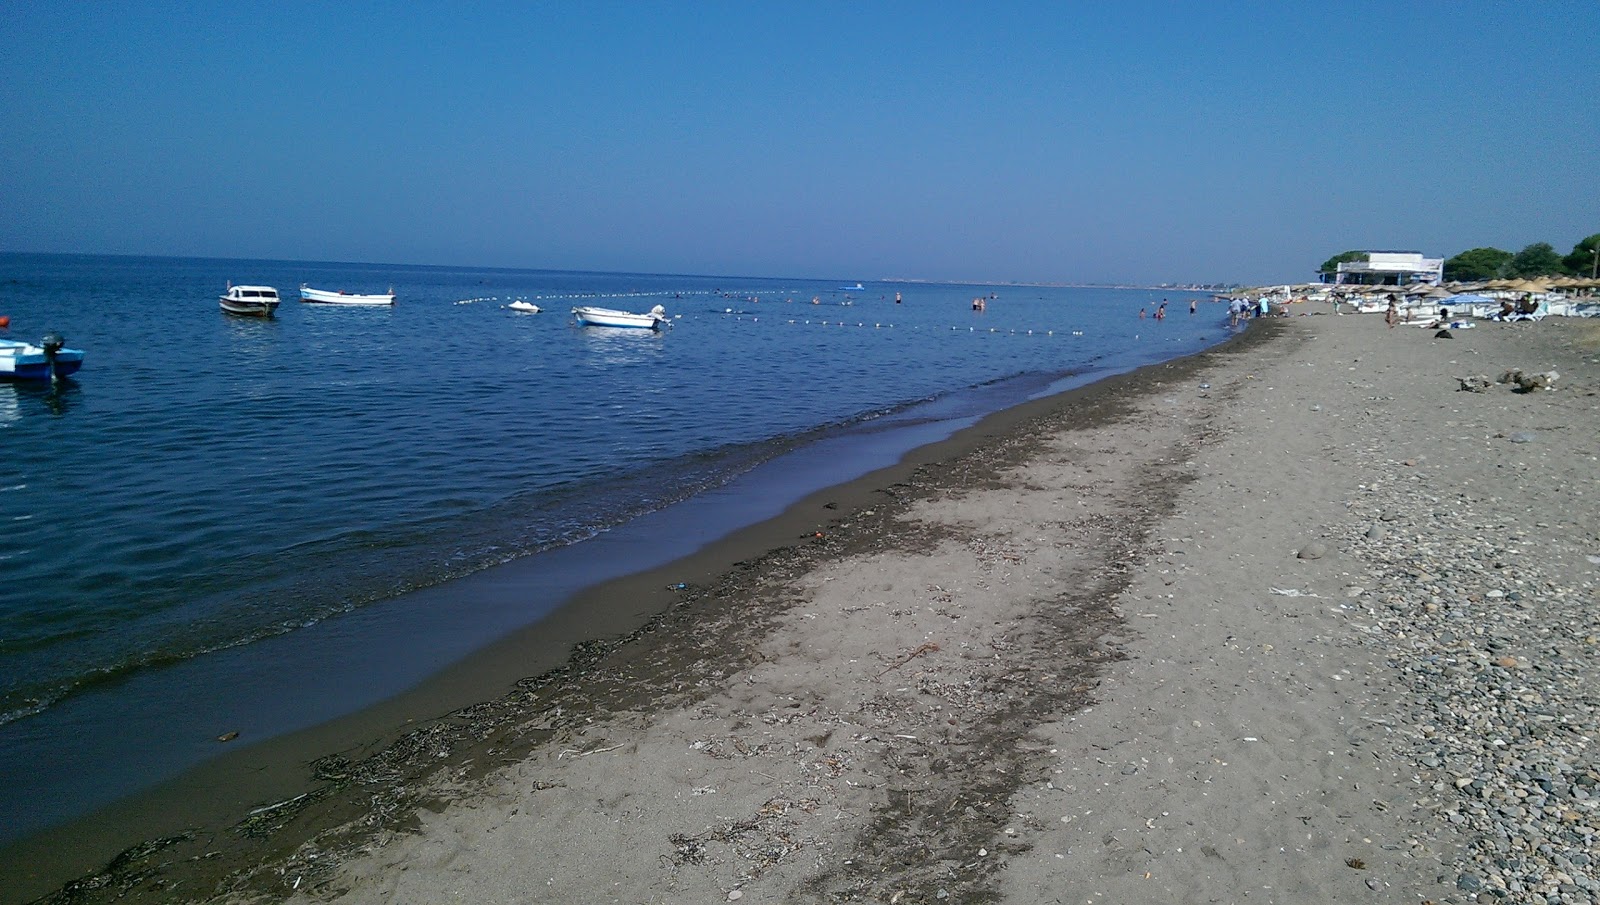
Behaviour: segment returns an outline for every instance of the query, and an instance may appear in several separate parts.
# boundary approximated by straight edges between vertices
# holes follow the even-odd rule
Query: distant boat
[[[272,317],[281,301],[276,288],[265,286],[235,286],[230,284],[227,293],[220,297],[220,306],[224,312],[245,316]]]
[[[657,304],[648,313],[642,314],[619,310],[595,307],[576,307],[571,310],[580,326],[640,328],[659,330],[669,323],[663,306]]]
[[[515,301],[506,306],[510,309],[521,312],[532,313],[538,313],[542,310],[536,305],[530,302],[524,301]]]
[[[65,348],[63,339],[57,333],[44,335],[38,346],[16,340],[0,339],[0,379],[15,380],[48,380],[53,382],[76,372],[82,366],[84,351]]]
[[[368,306],[378,306],[393,305],[395,301],[395,294],[392,286],[386,294],[358,294],[341,291],[330,291],[315,289],[303,283],[300,288],[302,302],[311,303]]]
[[[864,287],[862,283],[858,282],[852,286],[843,286],[837,288],[842,291],[863,291]]]

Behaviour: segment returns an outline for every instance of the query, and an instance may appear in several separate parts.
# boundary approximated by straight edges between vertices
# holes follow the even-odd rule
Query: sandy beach
[[[1600,892],[1600,764],[1596,764],[1600,551],[1600,324],[1567,318],[1456,330],[1451,337],[1300,303],[1292,317],[1262,320],[1226,347],[1011,410],[896,467],[826,492],[694,559],[595,592],[636,623],[620,637],[581,644],[566,667],[517,681],[507,693],[301,763],[294,793],[136,847],[49,901],[538,902],[1596,902]],[[1495,379],[1510,370],[1559,373],[1550,390],[1520,391]],[[11,885],[20,902],[43,894],[44,872]],[[499,671],[516,667],[515,640],[491,654]]]

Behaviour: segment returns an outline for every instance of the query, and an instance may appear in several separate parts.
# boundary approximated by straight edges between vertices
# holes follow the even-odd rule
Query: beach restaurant
[[[1397,285],[1421,284],[1437,285],[1442,281],[1444,258],[1428,258],[1417,252],[1394,252],[1370,251],[1365,253],[1366,259],[1339,263],[1332,282],[1340,284]]]

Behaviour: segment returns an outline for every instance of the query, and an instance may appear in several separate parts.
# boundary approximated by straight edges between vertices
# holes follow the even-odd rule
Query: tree
[[[1595,263],[1595,249],[1600,246],[1600,232],[1582,240],[1575,245],[1572,252],[1563,261],[1567,270],[1575,275],[1592,277],[1596,274]]]
[[[1494,247],[1481,247],[1464,251],[1445,261],[1443,268],[1443,279],[1455,281],[1473,281],[1493,279],[1502,276],[1502,271],[1513,258],[1512,253]]]
[[[1335,274],[1340,263],[1368,260],[1368,253],[1363,251],[1352,251],[1341,253],[1330,258],[1321,265],[1318,271],[1320,274],[1329,275]]]
[[[1524,278],[1539,276],[1556,275],[1566,273],[1562,258],[1549,243],[1541,242],[1528,245],[1513,256],[1506,270],[1508,276]]]

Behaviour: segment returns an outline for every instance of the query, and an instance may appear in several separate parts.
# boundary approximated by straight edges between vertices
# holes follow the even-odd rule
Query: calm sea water
[[[582,544],[828,438],[984,413],[1059,387],[1067,375],[1109,372],[1189,353],[1224,338],[1221,306],[1204,303],[1191,318],[1186,293],[1163,291],[876,283],[731,277],[704,277],[200,259],[0,255],[0,313],[11,318],[9,337],[34,340],[51,329],[88,354],[82,372],[62,388],[0,384],[0,753],[35,758],[52,734],[114,731],[72,711],[80,699],[97,698],[102,712],[127,711],[116,695],[138,695],[139,679],[344,618],[379,624],[392,600],[535,553]],[[577,303],[642,310],[662,303],[675,323],[662,334],[575,327],[568,311]],[[216,301],[228,282],[276,285],[286,300],[272,321],[222,314]],[[399,294],[394,308],[339,308],[298,303],[298,285]],[[1138,319],[1138,309],[1171,299],[1165,322]],[[521,298],[546,309],[530,316],[505,307]],[[985,312],[972,311],[971,299],[994,293]]]

